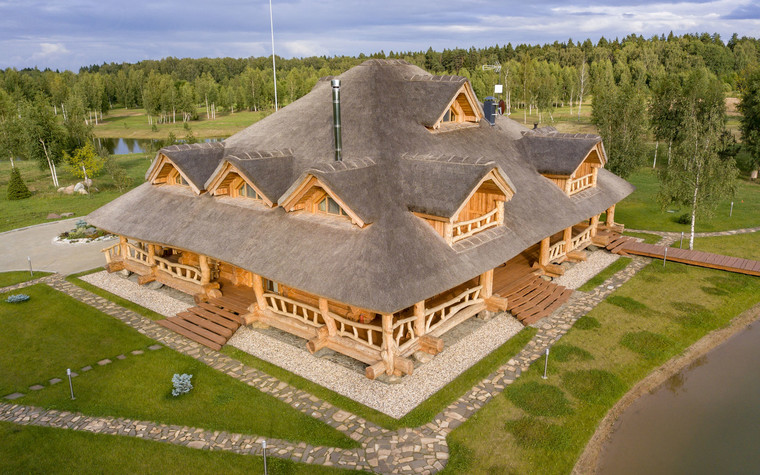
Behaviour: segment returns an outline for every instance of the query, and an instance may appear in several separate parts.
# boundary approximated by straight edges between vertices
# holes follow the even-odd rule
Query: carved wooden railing
[[[416,341],[418,337],[414,330],[414,323],[417,317],[415,315],[395,322],[392,328],[392,334],[399,352],[403,352]]]
[[[587,242],[590,242],[591,238],[592,230],[592,226],[589,226],[580,233],[574,238],[571,241],[571,245],[572,249],[576,249],[581,245]]]
[[[572,195],[588,188],[592,187],[593,183],[593,174],[588,174],[578,178],[570,181],[568,187],[568,194]]]
[[[201,270],[192,266],[175,263],[159,257],[154,257],[156,265],[159,269],[179,279],[194,283],[201,283]]]
[[[268,309],[276,313],[284,316],[293,318],[297,320],[313,327],[320,327],[324,325],[320,320],[321,313],[319,309],[304,303],[273,293],[265,293],[264,297],[266,301]]]
[[[375,325],[359,323],[339,316],[331,313],[330,315],[335,321],[338,336],[346,337],[355,341],[363,345],[369,346],[373,349],[378,350],[382,349],[383,336],[381,327]],[[364,330],[366,335],[359,331]]]
[[[110,263],[116,259],[121,257],[121,244],[122,243],[118,242],[114,244],[101,250],[102,253],[104,253],[107,263]]]
[[[126,243],[127,254],[126,257],[128,259],[150,265],[149,260],[148,253],[140,248],[130,243]]]
[[[483,286],[476,286],[461,293],[452,299],[425,311],[425,332],[428,333],[444,323],[458,312],[470,306],[479,304],[485,301],[479,296]]]
[[[565,245],[565,241],[561,241],[549,247],[549,262],[551,262],[566,254]]]
[[[497,225],[498,225],[498,215],[499,207],[477,218],[461,222],[454,224],[453,228],[452,243],[470,237],[476,233]]]

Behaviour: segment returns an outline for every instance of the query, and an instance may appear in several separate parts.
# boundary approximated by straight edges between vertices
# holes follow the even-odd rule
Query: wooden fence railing
[[[417,317],[415,315],[395,322],[392,328],[392,334],[399,352],[403,352],[417,340],[419,335],[416,335],[414,328],[414,323]]]
[[[588,174],[579,178],[569,181],[569,187],[568,194],[572,195],[579,192],[591,187],[593,184],[593,174]]]
[[[116,259],[121,257],[121,248],[120,241],[114,244],[101,250],[102,253],[104,253],[107,263],[110,263]]]
[[[450,318],[458,312],[470,306],[479,304],[485,301],[479,296],[483,286],[476,286],[461,293],[452,299],[425,311],[425,333],[428,333],[444,323]]]
[[[565,247],[565,241],[560,241],[553,245],[549,249],[549,263],[557,259],[566,254]]]
[[[338,335],[344,337],[351,339],[361,344],[376,350],[382,350],[383,336],[381,327],[369,324],[364,324],[347,319],[331,313],[331,317],[335,320]]]
[[[571,241],[571,245],[572,249],[576,249],[583,244],[591,241],[592,227],[593,226],[589,226],[580,233],[574,238]]]
[[[136,246],[131,243],[126,243],[127,255],[127,259],[143,263],[150,266],[149,260],[148,253],[140,248]]]
[[[304,303],[273,293],[265,293],[264,296],[269,310],[284,316],[293,318],[313,327],[319,328],[324,324],[320,319],[321,314],[319,309]]]
[[[194,283],[201,283],[201,270],[192,266],[175,263],[159,257],[154,257],[155,262],[159,270],[166,272],[179,279]]]
[[[452,243],[470,237],[476,233],[494,226],[498,225],[498,215],[499,207],[477,218],[457,223],[453,225]]]

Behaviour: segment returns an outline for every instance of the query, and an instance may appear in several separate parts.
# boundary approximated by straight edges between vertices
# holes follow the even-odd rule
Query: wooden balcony
[[[454,243],[467,238],[477,233],[498,225],[499,223],[499,214],[500,210],[498,206],[491,211],[477,218],[457,223],[454,224],[452,228],[452,243]]]
[[[573,180],[569,180],[567,186],[567,192],[569,196],[571,196],[584,190],[590,188],[594,185],[594,176],[592,172],[588,174]]]

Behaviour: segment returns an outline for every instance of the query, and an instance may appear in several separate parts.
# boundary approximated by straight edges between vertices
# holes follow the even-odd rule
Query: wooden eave
[[[217,190],[224,182],[230,173],[235,173],[244,181],[255,190],[258,195],[262,197],[262,201],[270,207],[274,207],[277,203],[269,199],[242,171],[230,162],[225,160],[224,164],[219,171],[208,184],[207,192],[215,196]]]
[[[177,165],[166,155],[162,153],[159,153],[158,160],[154,167],[152,168],[147,180],[152,184],[158,184],[155,181],[166,164],[171,165],[178,174],[180,174],[185,181],[195,194],[199,195],[204,191],[197,187]]]
[[[596,152],[599,159],[599,166],[604,167],[607,161],[603,145],[601,141],[589,150],[589,151],[573,172],[568,176],[573,176],[581,166],[588,160],[592,153],[592,152]]]
[[[438,118],[432,128],[434,130],[438,129],[442,126],[442,121],[445,115],[452,107],[456,107],[455,105],[460,95],[464,95],[470,107],[475,115],[474,115],[474,123],[478,123],[483,117],[482,112],[480,108],[475,94],[468,80],[466,81],[454,95],[450,101],[443,110]],[[473,116],[465,116],[463,111],[461,109],[457,112],[466,117],[473,117]]]
[[[288,212],[293,211],[297,203],[310,191],[316,187],[322,188],[332,199],[336,201],[349,217],[353,223],[363,228],[367,224],[352,210],[345,203],[334,191],[316,176],[308,173],[306,176],[290,195],[281,200],[280,205]]]

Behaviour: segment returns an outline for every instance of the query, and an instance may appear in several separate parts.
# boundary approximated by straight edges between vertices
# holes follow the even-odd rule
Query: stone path
[[[589,293],[575,292],[569,301],[550,316],[536,323],[538,333],[514,358],[491,374],[423,426],[390,431],[376,425],[234,359],[191,341],[158,325],[146,318],[70,283],[57,274],[40,280],[61,291],[116,318],[164,345],[194,358],[287,403],[297,410],[328,424],[360,443],[363,448],[350,450],[313,446],[282,441],[267,441],[268,446],[277,447],[271,454],[298,462],[315,463],[386,473],[436,473],[444,467],[449,457],[446,436],[502,391],[570,329],[575,321],[584,315],[647,264],[649,259],[634,256],[632,263]],[[203,429],[161,425],[146,421],[93,417],[3,403],[0,407],[0,419],[22,424],[44,425],[96,432],[144,437],[191,447],[259,454],[262,437],[207,431]]]

